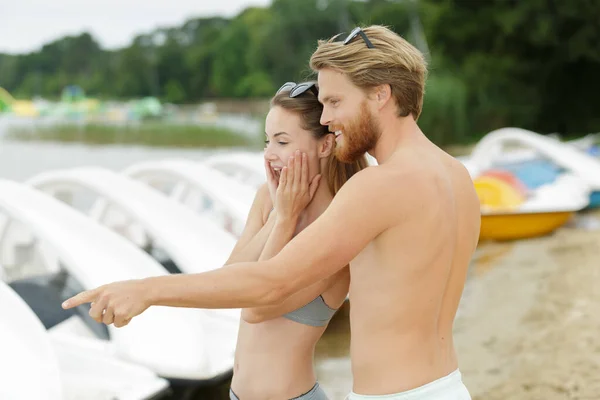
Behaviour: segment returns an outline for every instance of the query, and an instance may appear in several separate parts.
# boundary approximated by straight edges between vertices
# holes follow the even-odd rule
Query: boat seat
[[[75,295],[84,289],[76,280],[65,271],[61,270],[60,272],[24,278],[10,282],[9,285],[29,306],[41,321],[47,330],[74,316],[78,316],[82,318],[86,326],[100,339],[108,340],[110,337],[107,327],[103,324],[98,323],[89,316],[90,304],[84,304],[74,309],[64,310],[61,306],[63,301]]]

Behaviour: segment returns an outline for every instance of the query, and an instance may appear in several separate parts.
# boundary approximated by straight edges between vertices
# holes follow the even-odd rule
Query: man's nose
[[[322,112],[322,114],[320,120],[321,125],[327,126],[325,125],[330,125],[331,120],[330,113],[324,108]]]

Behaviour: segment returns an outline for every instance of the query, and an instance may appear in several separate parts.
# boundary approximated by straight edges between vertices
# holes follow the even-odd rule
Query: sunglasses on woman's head
[[[309,90],[316,96],[318,96],[318,90],[316,86],[316,82],[304,82],[297,84],[294,82],[287,82],[281,86],[276,93],[277,94],[283,91],[289,90],[289,97],[292,98],[296,97],[304,93]]]

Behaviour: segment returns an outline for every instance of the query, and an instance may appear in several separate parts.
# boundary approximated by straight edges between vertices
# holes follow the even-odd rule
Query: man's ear
[[[391,90],[391,86],[388,84],[384,84],[378,86],[374,88],[374,98],[378,105],[379,109],[383,108],[391,98],[392,96]]]

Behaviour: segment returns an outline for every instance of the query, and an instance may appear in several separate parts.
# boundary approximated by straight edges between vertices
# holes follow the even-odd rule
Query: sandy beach
[[[576,228],[571,226],[560,229],[551,236],[512,243],[482,243],[474,260],[471,272],[474,276],[463,301],[461,315],[457,318],[455,338],[460,358],[460,363],[464,378],[475,400],[528,399],[600,399],[600,289],[600,230]],[[600,211],[577,216],[579,222],[599,221]]]

